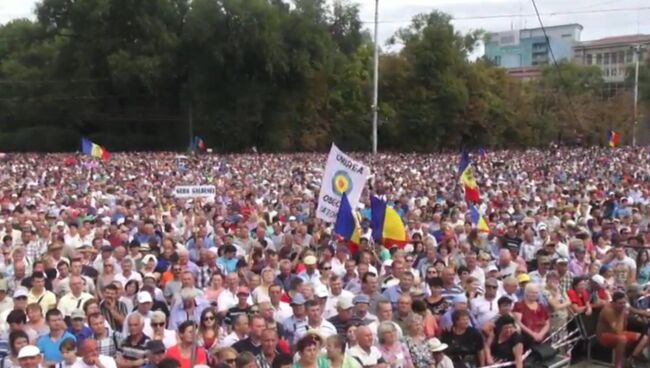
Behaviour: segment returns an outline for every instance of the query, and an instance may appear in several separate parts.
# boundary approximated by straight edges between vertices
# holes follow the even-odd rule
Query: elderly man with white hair
[[[191,288],[184,288],[179,292],[180,300],[176,302],[171,311],[168,328],[171,330],[176,330],[177,326],[183,322],[189,320],[199,323],[201,314],[205,308],[209,307],[209,303],[204,299],[200,295],[197,291]]]

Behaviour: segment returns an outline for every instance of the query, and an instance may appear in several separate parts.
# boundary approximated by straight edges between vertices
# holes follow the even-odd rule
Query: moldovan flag
[[[94,143],[86,138],[82,138],[81,143],[82,153],[98,158],[102,158],[104,160],[110,160],[110,153],[103,147]]]
[[[477,228],[479,232],[482,232],[489,233],[490,230],[488,225],[486,221],[475,206],[474,205],[470,205],[470,215],[472,224]]]
[[[404,224],[401,218],[395,209],[387,205],[387,203],[372,195],[371,200],[371,225],[373,237],[375,241],[382,241],[382,243],[387,249],[396,246],[402,248],[407,244],[407,236]]]
[[[330,151],[322,180],[321,185],[316,216],[321,219],[332,224],[336,221],[338,211],[341,204],[342,195],[345,194],[352,209],[356,209],[365,184],[371,173],[370,169],[362,163],[351,158],[341,151],[333,144]]]
[[[486,160],[487,158],[487,150],[486,152],[485,148],[481,147],[478,151],[480,159],[482,160]]]
[[[459,165],[458,172],[460,180],[464,187],[465,193],[465,199],[470,202],[476,203],[480,202],[480,191],[478,186],[474,177],[473,170],[469,156],[468,152],[464,152]]]
[[[617,147],[620,143],[620,138],[621,140],[620,134],[612,130],[609,130],[608,133],[608,143],[609,147],[613,148]]]
[[[348,247],[351,253],[354,254],[358,253],[361,234],[361,229],[358,218],[354,213],[345,193],[343,193],[339,210],[337,214],[334,232],[343,238],[348,242]]]

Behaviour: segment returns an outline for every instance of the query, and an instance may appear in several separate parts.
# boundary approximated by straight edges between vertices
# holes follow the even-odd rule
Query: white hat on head
[[[449,347],[448,346],[447,344],[443,343],[438,339],[437,338],[433,338],[428,341],[427,346],[430,352],[440,352],[445,350]]]
[[[143,292],[139,292],[137,296],[137,301],[139,304],[146,303],[152,303],[153,301],[150,293],[145,291]]]
[[[31,357],[35,357],[41,354],[40,349],[37,347],[32,345],[28,345],[21,348],[18,354],[18,359],[28,358]]]

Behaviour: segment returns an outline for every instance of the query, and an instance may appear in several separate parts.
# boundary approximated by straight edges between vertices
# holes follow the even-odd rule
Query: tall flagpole
[[[373,154],[377,154],[378,139],[378,135],[377,131],[378,127],[378,102],[379,60],[379,52],[378,29],[378,6],[379,0],[375,0],[375,9],[374,32],[374,76],[373,99],[372,110],[373,114],[372,131],[372,150]]]

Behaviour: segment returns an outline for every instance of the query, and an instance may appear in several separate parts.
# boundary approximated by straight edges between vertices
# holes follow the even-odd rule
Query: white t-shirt
[[[476,319],[478,326],[478,328],[482,328],[486,322],[490,321],[493,317],[497,315],[499,310],[497,301],[498,299],[496,296],[493,300],[489,301],[483,296],[477,298],[472,300],[471,307],[471,313]]]
[[[98,359],[101,364],[104,368],[117,368],[116,362],[115,362],[114,358],[107,356],[103,355],[99,355]],[[74,368],[94,368],[98,366],[96,365],[89,365],[84,362],[83,359],[79,359],[76,364],[71,367]]]
[[[382,355],[378,348],[374,346],[371,347],[369,353],[357,345],[346,351],[348,355],[362,364],[362,366],[372,366],[377,365],[380,360],[382,359]]]

